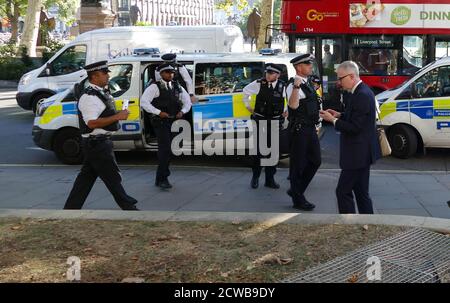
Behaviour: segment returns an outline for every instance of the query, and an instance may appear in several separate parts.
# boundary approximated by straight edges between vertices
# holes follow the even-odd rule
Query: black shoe
[[[158,186],[159,187],[161,181],[156,179],[155,182],[155,186]]]
[[[293,196],[292,189],[290,188],[287,190],[287,194],[292,198]]]
[[[273,180],[273,179],[269,181],[266,181],[264,186],[267,187],[275,189],[279,189],[280,187],[281,186],[277,183]]]
[[[258,188],[259,184],[259,178],[258,178],[254,176],[255,177],[252,177],[251,183],[251,187],[254,189]]]
[[[123,207],[122,210],[131,211],[139,211],[139,210],[135,205],[131,205],[129,206]]]
[[[164,181],[160,181],[158,186],[163,189],[168,189],[172,188],[172,186],[169,182],[168,180],[162,180]]]
[[[293,208],[300,210],[309,211],[313,210],[315,207],[315,205],[307,201],[303,201],[305,202],[298,203],[294,203]]]

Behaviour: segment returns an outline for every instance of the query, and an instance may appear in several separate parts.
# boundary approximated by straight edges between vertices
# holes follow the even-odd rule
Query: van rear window
[[[251,82],[264,76],[264,62],[243,62],[231,63],[226,63],[200,63],[196,65],[195,74],[195,91],[196,95],[206,95],[232,93],[242,92],[244,87]]]

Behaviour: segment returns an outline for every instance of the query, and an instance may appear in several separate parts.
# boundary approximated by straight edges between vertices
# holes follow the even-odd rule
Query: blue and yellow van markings
[[[381,110],[381,119],[394,112],[410,112],[416,115],[422,119],[450,119],[450,99],[446,99],[444,100],[440,99],[436,100],[432,99],[428,99],[426,100],[412,100],[408,101],[386,102],[382,104],[380,108]]]

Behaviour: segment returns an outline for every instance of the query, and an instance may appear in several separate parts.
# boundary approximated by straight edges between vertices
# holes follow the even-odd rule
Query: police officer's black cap
[[[294,65],[301,64],[311,64],[315,58],[312,54],[302,54],[292,59],[290,62],[291,63]]]
[[[162,54],[161,59],[167,62],[175,62],[176,60],[176,54],[172,53],[168,53],[163,55]]]
[[[97,71],[110,72],[110,71],[108,68],[107,62],[105,59],[104,61],[100,61],[83,66],[87,73],[89,73]]]
[[[270,72],[268,73],[272,72],[280,74],[282,70],[282,69],[279,65],[272,63],[266,63],[265,68],[265,72]]]
[[[172,65],[168,63],[164,63],[157,67],[157,71],[161,73],[161,72],[166,71],[175,72],[175,67]]]

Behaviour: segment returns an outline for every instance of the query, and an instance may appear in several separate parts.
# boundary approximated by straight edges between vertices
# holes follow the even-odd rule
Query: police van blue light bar
[[[264,55],[275,55],[279,53],[281,53],[281,49],[264,48],[259,50],[259,54]]]
[[[159,54],[160,52],[159,48],[137,48],[133,50],[133,55],[148,55]]]

